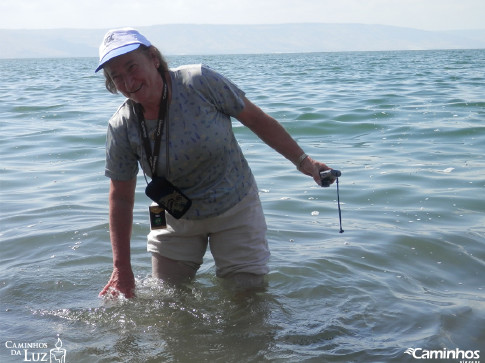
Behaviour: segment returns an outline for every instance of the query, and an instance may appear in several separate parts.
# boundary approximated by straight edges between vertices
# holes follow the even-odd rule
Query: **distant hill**
[[[194,55],[215,54],[276,53],[398,50],[459,49],[485,48],[485,29],[460,31],[427,31],[408,28],[378,25],[348,24],[292,24],[270,25],[207,25],[182,24],[178,25],[162,25],[137,28],[143,33],[166,55],[177,55],[190,54]],[[0,58],[69,57],[97,57],[99,44],[107,29],[6,30],[0,28]]]

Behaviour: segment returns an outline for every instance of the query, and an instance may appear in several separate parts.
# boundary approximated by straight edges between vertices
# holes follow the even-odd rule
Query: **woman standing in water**
[[[151,180],[147,187],[147,195],[160,205],[153,203],[151,209],[152,224],[148,239],[148,250],[152,255],[152,276],[169,282],[178,283],[193,279],[201,264],[208,245],[215,261],[217,275],[237,287],[250,288],[263,286],[270,254],[266,238],[266,224],[254,177],[232,131],[231,117],[235,118],[250,129],[266,143],[296,165],[297,169],[320,183],[319,171],[330,169],[325,164],[315,161],[307,155],[278,122],[248,100],[239,88],[220,74],[202,65],[192,65],[169,69],[161,54],[144,36],[134,29],[125,28],[108,31],[100,47],[100,61],[96,71],[103,69],[108,90],[113,93],[120,92],[127,98],[108,122],[105,176],[110,177],[109,208],[110,235],[113,254],[113,272],[108,283],[99,295],[123,293],[127,297],[134,296],[135,282],[130,260],[130,241],[132,230],[134,200],[138,163]]]

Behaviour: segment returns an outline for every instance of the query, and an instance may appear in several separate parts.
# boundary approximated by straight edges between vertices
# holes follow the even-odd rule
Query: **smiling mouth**
[[[140,85],[136,90],[128,92],[131,94],[137,93],[142,87],[142,85]]]

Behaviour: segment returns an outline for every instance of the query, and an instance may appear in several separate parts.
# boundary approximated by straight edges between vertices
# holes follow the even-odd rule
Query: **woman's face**
[[[142,105],[147,109],[151,105],[158,107],[160,101],[163,83],[160,75],[157,69],[159,65],[157,59],[150,53],[136,50],[117,57],[109,61],[104,67],[116,86],[117,90],[125,96]]]

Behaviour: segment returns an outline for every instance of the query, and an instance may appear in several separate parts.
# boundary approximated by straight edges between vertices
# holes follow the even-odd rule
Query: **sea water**
[[[52,354],[65,354],[65,362],[407,362],[452,351],[459,355],[432,361],[457,362],[477,352],[485,362],[485,50],[452,50],[438,51],[368,52],[258,55],[168,56],[170,66],[202,62],[224,74],[245,91],[248,98],[281,122],[309,155],[343,172],[339,183],[344,233],[339,233],[336,186],[321,188],[234,119],[234,131],[256,177],[268,226],[268,240],[272,253],[267,291],[241,297],[226,289],[216,277],[213,259],[208,251],[194,283],[178,289],[151,280],[150,257],[146,251],[149,200],[144,196],[144,178],[138,177],[131,252],[137,288],[135,299],[106,300],[97,297],[112,272],[112,258],[108,230],[108,179],[104,177],[105,137],[108,119],[124,99],[106,92],[102,75],[93,73],[97,59],[28,59],[0,60],[0,362],[44,361]]]

